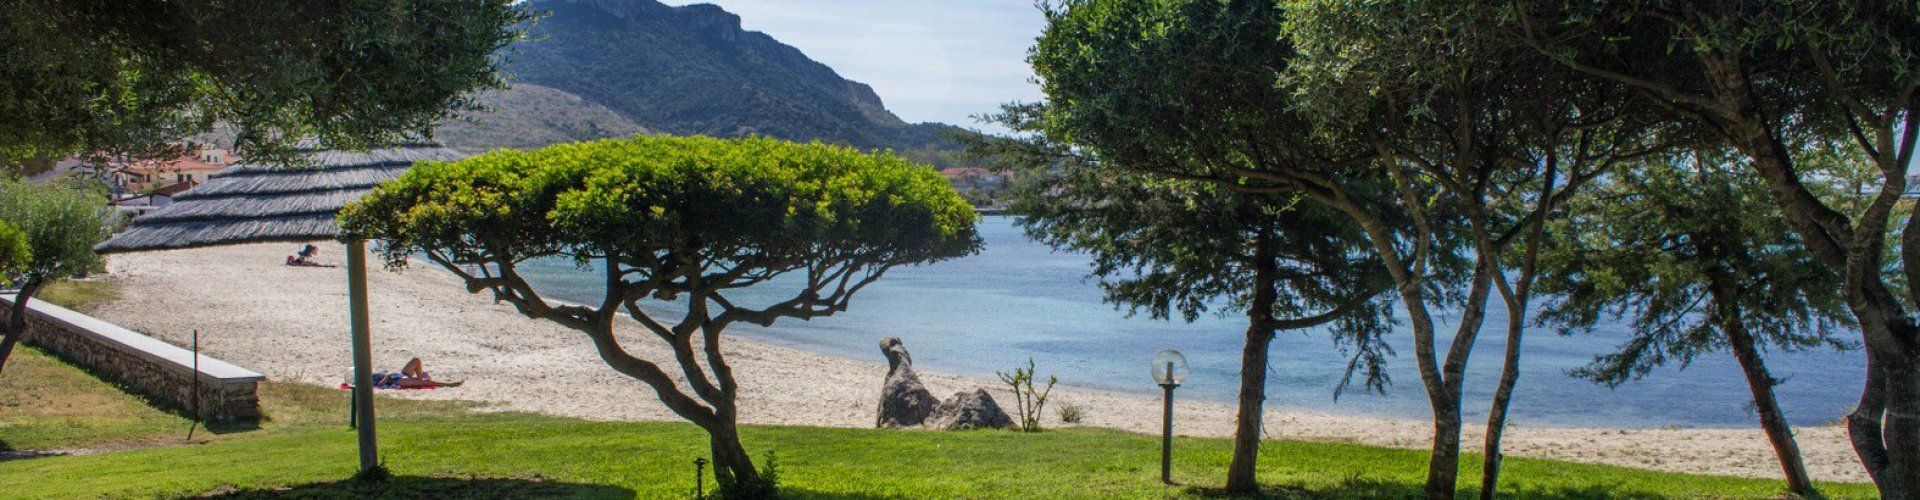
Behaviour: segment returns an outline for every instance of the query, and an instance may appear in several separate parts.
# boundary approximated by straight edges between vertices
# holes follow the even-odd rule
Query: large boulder
[[[928,419],[926,426],[944,430],[989,429],[1005,429],[1013,426],[1013,420],[998,405],[994,399],[986,390],[977,388],[971,391],[961,391],[939,405]]]
[[[914,372],[910,355],[899,338],[887,337],[880,342],[880,346],[889,363],[889,371],[884,382],[878,410],[876,428],[895,428],[917,426],[922,424],[939,403]]]

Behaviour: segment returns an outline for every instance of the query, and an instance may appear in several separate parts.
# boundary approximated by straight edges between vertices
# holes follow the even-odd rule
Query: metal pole
[[[1169,361],[1167,369],[1169,383],[1161,385],[1165,389],[1163,418],[1162,475],[1163,483],[1173,484],[1170,477],[1171,444],[1173,425],[1173,392],[1177,384],[1171,382],[1173,371],[1173,363]]]
[[[703,457],[695,458],[696,472],[696,499],[704,498],[704,466],[708,463],[707,459]]]
[[[373,389],[370,332],[368,308],[365,241],[360,239],[354,239],[347,242],[347,257],[352,354],[354,366],[354,422],[357,426],[360,470],[364,472],[378,466],[378,457],[372,393]]]
[[[202,413],[200,401],[199,376],[200,372],[199,368],[198,335],[197,328],[192,333],[191,345],[193,358],[190,389],[191,393],[190,399],[194,418],[185,441],[190,443],[193,435],[201,418]]]

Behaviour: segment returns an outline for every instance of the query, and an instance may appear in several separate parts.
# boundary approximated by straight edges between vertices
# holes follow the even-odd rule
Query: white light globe
[[[1155,357],[1150,367],[1153,378],[1156,383],[1163,385],[1171,384],[1176,385],[1182,383],[1188,374],[1188,365],[1183,355],[1175,350],[1168,349],[1159,352]]]

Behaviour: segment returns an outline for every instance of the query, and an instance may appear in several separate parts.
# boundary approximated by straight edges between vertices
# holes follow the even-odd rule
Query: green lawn
[[[86,314],[91,313],[97,305],[117,299],[119,295],[118,287],[113,282],[96,280],[62,280],[48,285],[36,295],[36,299],[54,304]]]
[[[691,496],[694,458],[705,454],[704,435],[691,425],[672,423],[604,423],[526,414],[478,413],[465,404],[380,400],[383,459],[397,477],[381,486],[349,482],[356,464],[353,432],[345,428],[345,393],[334,389],[274,383],[261,389],[270,420],[255,430],[195,434],[194,445],[178,445],[189,423],[178,416],[155,410],[66,364],[23,349],[0,376],[0,441],[10,450],[91,449],[91,454],[0,461],[0,497],[284,496],[345,498],[362,496],[667,498]],[[861,498],[1148,497],[1205,495],[1223,480],[1231,444],[1218,438],[1176,440],[1175,487],[1159,485],[1157,437],[1083,428],[1027,434],[997,431],[941,432],[755,426],[743,430],[748,447],[758,453],[777,452],[779,476],[787,494],[800,498]],[[1417,497],[1426,461],[1422,452],[1343,444],[1285,441],[1263,446],[1262,479],[1280,497]],[[1684,475],[1544,460],[1512,459],[1505,476],[1509,493],[1534,498],[1663,497],[1702,498],[1767,498],[1783,489],[1779,481]],[[1871,498],[1870,486],[1835,484],[1824,490],[1839,498]],[[1477,478],[1477,457],[1467,456],[1462,478]]]

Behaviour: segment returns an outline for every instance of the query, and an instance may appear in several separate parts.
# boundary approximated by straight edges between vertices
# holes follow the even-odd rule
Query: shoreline
[[[582,334],[516,314],[511,307],[471,293],[445,272],[417,264],[401,274],[379,270],[369,273],[376,368],[391,370],[410,357],[421,357],[437,378],[467,381],[461,388],[385,393],[400,397],[484,402],[489,410],[538,412],[597,420],[680,420],[664,408],[645,385],[607,370]],[[337,385],[348,369],[344,269],[298,268],[281,265],[290,244],[264,244],[110,256],[108,272],[98,277],[119,284],[123,298],[100,306],[95,316],[178,344],[197,327],[206,353],[265,373],[273,380]],[[813,352],[732,334],[723,347],[740,380],[741,421],[754,424],[871,427],[886,367],[876,344],[887,332],[875,332],[872,359]],[[1571,460],[1668,471],[1770,478],[1778,476],[1778,466],[1762,432],[1756,427],[1632,428],[1531,426],[1508,428],[1504,445],[1510,455]],[[1425,449],[1432,438],[1431,424],[1422,419],[1295,410],[1268,405],[1264,439],[1300,439]],[[1064,385],[1057,387],[1042,421],[1059,428],[1058,408],[1070,403],[1089,409],[1083,425],[1146,433],[1160,432],[1159,396]],[[1818,480],[1863,482],[1868,479],[1854,457],[1844,429],[1831,424],[1795,428],[1811,474]],[[1227,437],[1233,432],[1234,407],[1229,403],[1191,398],[1176,403],[1180,436]],[[987,388],[1007,407],[1009,394],[996,379],[922,370],[919,374],[937,398],[977,387]],[[645,359],[671,359],[666,348],[629,321],[617,332],[626,348]],[[1462,452],[1475,451],[1484,429],[1467,420]],[[339,263],[344,247],[331,243],[321,245],[321,262]]]

